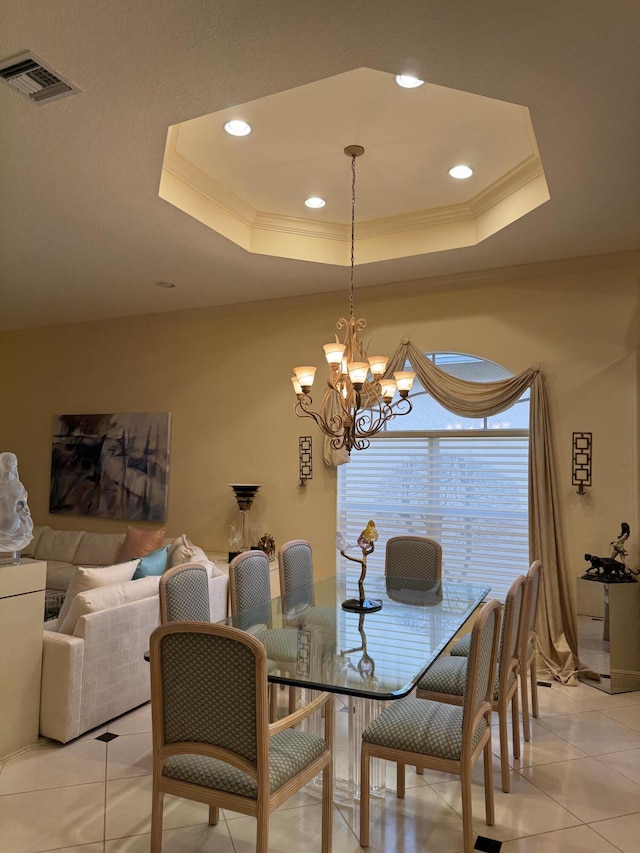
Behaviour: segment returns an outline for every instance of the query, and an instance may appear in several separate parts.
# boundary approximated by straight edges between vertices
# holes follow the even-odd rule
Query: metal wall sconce
[[[572,439],[572,485],[578,485],[577,495],[585,495],[585,486],[591,487],[592,449],[592,432],[574,432]]]
[[[311,480],[313,475],[312,466],[312,436],[301,436],[299,439],[299,471],[300,485],[304,486]]]

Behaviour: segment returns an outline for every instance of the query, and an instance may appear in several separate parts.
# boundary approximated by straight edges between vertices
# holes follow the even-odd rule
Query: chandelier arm
[[[412,404],[409,398],[401,398],[394,403],[390,404],[381,400],[376,409],[371,408],[362,410],[356,414],[355,421],[355,434],[359,436],[365,436],[370,437],[378,433],[388,421],[397,416],[409,414],[412,410]]]
[[[349,451],[349,442],[345,433],[344,432],[340,435],[335,437],[330,440],[330,445],[333,449],[338,450],[345,448]]]
[[[342,428],[342,418],[338,415],[332,416],[327,419],[317,412],[310,408],[312,401],[310,397],[306,396],[299,399],[295,406],[295,412],[298,417],[311,417],[324,433],[330,436],[337,436]]]
[[[401,397],[389,406],[391,410],[395,409],[398,410],[393,412],[393,416],[402,416],[410,413],[413,408],[411,399],[408,397]]]
[[[367,410],[363,410],[355,417],[355,429],[354,431],[357,436],[370,437],[377,434],[382,429],[384,425],[392,416],[390,412],[386,414],[383,412],[374,413]]]

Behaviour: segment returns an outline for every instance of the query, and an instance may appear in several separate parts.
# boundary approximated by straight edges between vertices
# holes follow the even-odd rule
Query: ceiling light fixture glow
[[[237,137],[243,137],[249,135],[252,131],[251,127],[246,121],[235,119],[237,120],[231,120],[225,123],[224,130],[230,135]]]
[[[463,180],[468,178],[473,175],[473,170],[469,166],[465,165],[457,165],[449,169],[449,175],[454,178],[459,180]]]
[[[412,75],[404,74],[399,74],[401,75],[396,75],[395,79],[398,86],[409,89],[417,88],[423,85],[424,81]]]
[[[323,208],[326,204],[325,200],[319,197],[310,197],[305,200],[305,204],[308,208],[317,209]]]

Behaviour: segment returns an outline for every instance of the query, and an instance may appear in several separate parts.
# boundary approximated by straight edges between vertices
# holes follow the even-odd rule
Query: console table
[[[0,566],[0,721],[0,758],[18,751],[37,742],[39,726],[40,692],[43,636],[43,620],[46,578],[46,562],[23,558],[18,565],[6,564]]]
[[[579,680],[610,694],[640,690],[640,583],[607,583],[579,578],[577,582],[578,624],[578,652],[581,666],[589,669],[598,678],[590,678],[584,670],[579,673]]]

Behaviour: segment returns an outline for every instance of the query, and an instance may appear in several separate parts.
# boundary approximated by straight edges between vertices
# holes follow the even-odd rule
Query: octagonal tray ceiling
[[[389,73],[362,68],[177,124],[169,128],[159,192],[161,197],[247,250],[258,253],[338,265],[350,264],[351,179],[350,160],[342,151],[346,145],[363,145],[366,153],[356,161],[356,264],[423,254],[474,245],[550,199],[527,107],[426,83],[416,89],[401,89]],[[251,124],[252,134],[241,138],[229,136],[222,127],[230,119],[241,119]],[[475,170],[471,178],[461,181],[450,177],[447,170],[461,163]],[[326,207],[310,211],[303,203],[311,195],[326,199]]]

